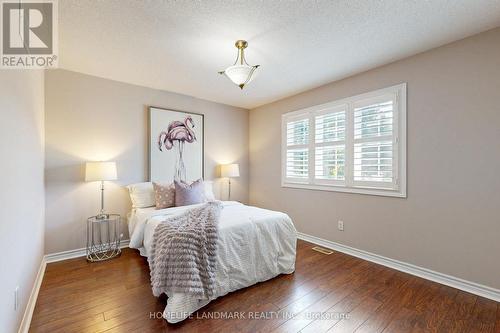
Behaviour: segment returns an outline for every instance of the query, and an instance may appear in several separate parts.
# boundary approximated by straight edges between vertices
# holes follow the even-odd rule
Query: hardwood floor
[[[284,275],[232,293],[214,301],[194,314],[192,318],[175,325],[168,324],[160,317],[166,303],[166,297],[158,299],[152,296],[147,261],[134,250],[126,249],[120,258],[105,262],[90,264],[83,258],[48,264],[37,302],[29,332],[154,332],[175,331],[196,332],[355,332],[500,332],[500,308],[499,303],[337,252],[328,256],[311,250],[312,244],[299,240],[297,248],[296,273],[289,275]],[[232,319],[216,318],[223,312]]]

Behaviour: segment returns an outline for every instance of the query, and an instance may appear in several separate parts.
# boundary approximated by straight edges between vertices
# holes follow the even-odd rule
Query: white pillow
[[[213,182],[211,181],[205,181],[203,182],[204,186],[204,198],[206,202],[211,201],[215,201],[216,199],[213,190]]]
[[[150,182],[144,182],[142,183],[131,184],[127,186],[130,196],[132,202],[133,208],[142,208],[151,207],[156,205],[153,184]]]

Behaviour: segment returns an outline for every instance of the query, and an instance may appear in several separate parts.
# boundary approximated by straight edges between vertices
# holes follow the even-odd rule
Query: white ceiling
[[[101,77],[189,95],[204,99],[246,108],[252,108],[433,48],[500,25],[500,0],[405,0],[251,1],[220,0],[204,1],[63,0],[59,2],[60,67]],[[225,77],[216,73],[234,62],[236,54],[234,43],[238,38],[250,41],[246,56],[249,64],[260,64],[257,78],[242,91]]]

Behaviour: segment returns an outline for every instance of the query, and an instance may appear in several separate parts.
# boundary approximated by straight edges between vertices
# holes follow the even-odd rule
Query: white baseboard
[[[36,302],[45,271],[46,265],[45,255],[41,261],[37,275],[25,309],[21,323],[18,332],[21,333],[28,333],[30,326],[32,317],[35,307]]]
[[[499,302],[500,302],[500,290],[448,275],[410,264],[351,247],[306,234],[297,232],[297,238],[331,249],[369,261],[410,274],[458,289],[477,295]]]
[[[38,295],[45,271],[46,265],[49,263],[86,256],[86,249],[84,248],[72,250],[49,254],[46,255],[42,258],[35,282],[33,287],[19,328],[18,333],[28,333],[31,322],[32,317],[35,307]],[[129,243],[129,240],[122,240],[120,243],[120,248],[128,247]]]
[[[65,260],[81,257],[86,256],[86,248],[82,248],[78,249],[59,252],[45,255],[45,257],[46,263],[50,263]],[[124,248],[129,246],[129,240],[122,240],[120,243],[120,248]]]

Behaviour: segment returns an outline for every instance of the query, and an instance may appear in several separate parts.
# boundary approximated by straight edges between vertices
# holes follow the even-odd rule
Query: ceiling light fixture
[[[227,76],[231,81],[240,87],[240,89],[243,89],[245,85],[249,83],[253,79],[253,75],[255,71],[260,65],[250,66],[246,61],[244,55],[244,50],[248,45],[247,41],[243,40],[237,40],[235,45],[238,50],[237,57],[235,63],[224,70],[219,72],[219,74],[223,74]]]

